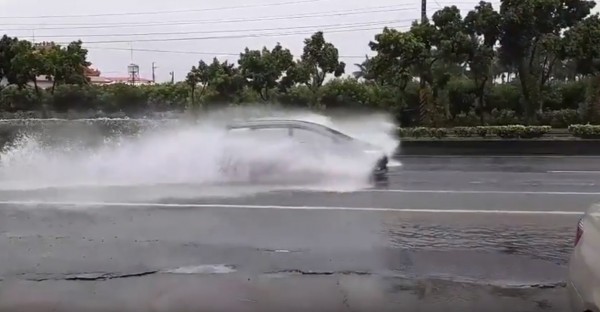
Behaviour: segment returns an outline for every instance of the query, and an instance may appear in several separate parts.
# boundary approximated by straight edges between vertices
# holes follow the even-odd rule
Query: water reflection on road
[[[492,310],[563,311],[567,305],[564,289],[565,272],[578,215],[598,199],[600,176],[562,173],[572,185],[562,185],[558,194],[554,184],[543,182],[557,179],[554,173],[511,172],[475,171],[431,171],[408,162],[401,171],[395,171],[388,189],[308,189],[304,186],[193,185],[183,184],[143,186],[0,191],[0,245],[0,310],[26,306],[16,294],[27,294],[31,303],[42,298],[68,310],[86,306],[95,308],[140,307],[162,311],[178,308],[187,309],[200,305],[232,311],[265,310],[293,306],[300,310],[325,308],[363,310],[378,306],[379,310],[416,309],[436,311]],[[531,181],[533,174],[540,183],[517,187],[509,181]],[[577,194],[583,178],[588,185],[585,194]],[[16,202],[27,200],[47,202],[44,206]],[[491,175],[495,177],[495,184],[485,183]],[[472,185],[473,178],[485,182]],[[473,193],[448,190],[477,190]],[[489,209],[498,210],[493,214],[485,214]],[[94,206],[81,204],[95,200]],[[48,201],[67,202],[49,205]]]

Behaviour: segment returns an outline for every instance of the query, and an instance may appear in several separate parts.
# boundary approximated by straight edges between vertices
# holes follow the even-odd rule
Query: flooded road
[[[0,191],[0,311],[44,311],[51,307],[59,311],[195,311],[200,307],[213,311],[296,311],[319,310],[352,311],[391,310],[448,311],[566,311],[567,299],[563,286],[566,266],[579,216],[591,204],[600,200],[600,174],[594,172],[599,158],[451,158],[403,158],[403,166],[393,170],[388,188],[351,190],[303,189],[284,186],[267,186],[171,184],[167,185],[54,188]]]

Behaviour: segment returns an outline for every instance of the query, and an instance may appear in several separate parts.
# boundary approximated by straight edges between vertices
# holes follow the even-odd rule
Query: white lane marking
[[[397,208],[346,207],[332,206],[297,206],[275,205],[256,205],[234,204],[188,204],[166,203],[155,203],[113,202],[45,202],[23,201],[1,201],[0,205],[29,206],[27,205],[44,206],[89,206],[112,207],[148,207],[171,208],[218,208],[241,209],[290,210],[352,211],[367,212],[391,212],[436,213],[463,214],[517,214],[521,215],[525,214],[540,215],[580,215],[585,213],[578,211],[566,211],[550,210],[546,211],[526,210],[494,210],[472,209],[419,209]]]
[[[501,194],[516,195],[520,194],[529,195],[600,195],[600,192],[584,192],[562,191],[492,191],[480,190],[482,191],[474,190],[430,190],[418,189],[414,190],[406,189],[371,189],[367,190],[359,190],[355,193],[366,192],[379,192],[383,193],[387,192],[394,193],[421,193],[444,194]]]
[[[387,166],[390,168],[394,168],[401,167],[404,165],[402,163],[394,160],[390,160]]]
[[[554,170],[550,171],[547,171],[547,173],[572,173],[589,174],[600,174],[600,171],[582,170]]]
[[[160,271],[161,273],[182,274],[223,274],[237,272],[233,267],[226,265],[198,265],[196,266],[189,266],[181,267],[173,269]]]
[[[576,183],[562,182],[525,182],[519,184],[523,185],[552,186],[593,186],[597,185],[595,183],[587,182]]]
[[[539,158],[562,159],[586,158],[588,159],[595,160],[600,159],[600,156],[588,155],[483,155],[461,154],[443,155],[417,154],[413,154],[405,155],[399,154],[393,157],[401,160],[404,159],[416,158],[423,159],[448,158],[465,158],[476,159],[499,158],[534,159]]]

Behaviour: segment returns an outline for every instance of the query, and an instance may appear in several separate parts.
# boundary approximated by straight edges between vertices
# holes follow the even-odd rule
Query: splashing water
[[[202,192],[215,185],[230,187],[232,182],[241,182],[247,185],[260,186],[263,191],[279,188],[299,187],[320,190],[350,190],[365,187],[374,159],[341,158],[331,155],[316,159],[310,150],[292,149],[284,144],[250,139],[232,139],[226,135],[224,123],[235,118],[270,117],[306,120],[323,124],[367,142],[382,147],[390,155],[399,144],[390,133],[393,124],[380,115],[334,120],[325,116],[307,112],[295,112],[245,108],[216,111],[195,123],[182,122],[168,127],[154,127],[150,130],[131,137],[121,136],[106,138],[98,147],[72,143],[44,144],[38,135],[26,134],[17,139],[0,153],[0,192],[55,188],[147,187],[136,198],[141,199],[147,196],[163,197],[176,196],[201,196]],[[259,162],[277,164],[275,172],[258,180],[247,170],[232,170],[227,163],[227,155],[233,155],[247,163]],[[100,197],[115,192],[106,190]],[[81,136],[79,142],[86,138]]]

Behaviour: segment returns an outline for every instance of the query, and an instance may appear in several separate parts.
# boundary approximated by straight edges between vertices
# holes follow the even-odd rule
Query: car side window
[[[285,140],[290,138],[290,130],[286,127],[260,127],[252,129],[250,133],[253,138],[261,140]]]
[[[292,136],[293,140],[300,143],[316,145],[328,145],[334,143],[334,141],[332,137],[323,134],[318,132],[307,129],[294,127],[292,130]]]

